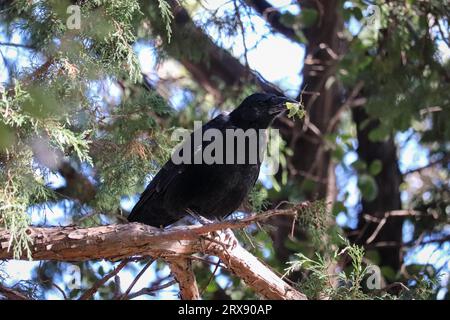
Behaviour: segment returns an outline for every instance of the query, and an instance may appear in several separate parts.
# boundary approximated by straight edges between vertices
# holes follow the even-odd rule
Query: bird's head
[[[287,109],[286,104],[287,102],[296,103],[298,102],[294,100],[286,97],[268,93],[254,93],[244,99],[242,103],[230,114],[230,117],[237,126],[244,128],[251,128],[260,129],[267,128],[276,117],[283,113]]]

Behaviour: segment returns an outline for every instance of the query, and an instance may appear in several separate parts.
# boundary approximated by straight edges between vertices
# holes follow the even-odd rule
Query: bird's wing
[[[182,175],[186,169],[188,165],[184,164],[174,164],[170,158],[151,181],[143,193],[142,193],[140,198],[136,205],[133,208],[128,218],[129,220],[133,220],[133,215],[139,214],[140,210],[145,203],[153,198],[155,194],[162,193],[166,190],[172,181],[178,176]],[[221,129],[227,127],[229,124],[229,119],[228,115],[222,113],[208,122],[201,127],[203,132],[211,128]],[[193,132],[191,135],[191,141],[193,141]]]

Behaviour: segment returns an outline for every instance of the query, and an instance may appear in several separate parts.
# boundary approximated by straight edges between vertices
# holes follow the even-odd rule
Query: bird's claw
[[[233,232],[232,233],[231,229],[226,229],[224,230],[225,238],[224,237],[225,242],[224,243],[232,250],[236,248],[237,247],[239,243]]]
[[[238,244],[239,244],[237,239],[231,229],[224,229],[223,231],[219,230],[211,232],[212,238],[213,239],[217,242],[224,246],[225,250],[230,249],[232,250],[236,248]],[[200,215],[189,209],[188,208],[187,212],[199,222],[203,225],[207,225],[212,224],[214,222]]]
[[[214,240],[218,243],[223,246],[225,250],[233,250],[237,247],[239,243],[233,232],[229,229],[223,229],[225,230],[215,231],[211,233]]]

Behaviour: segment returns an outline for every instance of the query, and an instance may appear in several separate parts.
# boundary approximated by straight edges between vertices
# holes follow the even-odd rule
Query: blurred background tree
[[[240,235],[241,243],[281,273],[290,266],[288,277],[313,299],[325,295],[337,298],[403,297],[448,298],[450,258],[449,122],[450,116],[449,26],[450,6],[447,1],[340,1],[336,0],[294,1],[285,0],[179,1],[171,0],[47,1],[6,0],[0,2],[0,115],[0,224],[15,236],[11,248],[17,255],[28,250],[27,225],[76,225],[86,227],[123,221],[138,195],[171,152],[170,134],[175,127],[192,128],[193,120],[207,120],[222,110],[230,110],[251,92],[271,87],[265,76],[289,95],[302,101],[308,114],[303,122],[281,117],[275,124],[282,134],[281,167],[276,176],[263,175],[242,212],[258,211],[301,201],[321,201],[316,210],[305,211],[292,235],[292,220],[278,218],[262,229],[250,228]],[[69,263],[11,261],[0,264],[0,283],[39,298],[77,298],[114,267],[114,263],[94,261],[77,264],[82,272],[82,289],[67,285]],[[215,270],[214,259],[205,257],[194,265],[204,299],[241,299],[255,297],[240,281],[221,268]],[[142,268],[146,269],[132,290],[168,283],[167,289],[153,293],[156,298],[176,298],[177,289],[164,262],[149,264],[148,260],[129,264],[119,274],[124,291]],[[371,264],[381,267],[383,289],[376,292],[363,287],[364,267]],[[100,299],[117,297],[119,282],[111,280],[93,296]],[[298,73],[288,78],[270,76],[284,58]],[[73,28],[68,21],[77,18],[72,5],[80,9],[80,28]],[[272,46],[272,56],[262,55],[262,46]]]

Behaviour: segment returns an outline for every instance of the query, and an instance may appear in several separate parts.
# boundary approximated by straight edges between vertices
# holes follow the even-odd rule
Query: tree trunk
[[[371,237],[374,233],[385,213],[389,211],[401,209],[400,186],[402,178],[398,165],[397,150],[392,136],[388,140],[381,142],[372,142],[368,137],[369,133],[379,125],[379,121],[375,120],[367,120],[370,118],[363,109],[358,108],[353,110],[353,116],[357,126],[358,144],[358,153],[359,159],[365,161],[368,166],[375,160],[380,160],[382,164],[382,171],[374,177],[378,188],[377,198],[372,201],[362,201],[362,213],[375,217],[377,221],[369,221],[362,216],[359,217],[358,228],[360,232],[355,240],[356,243],[364,245]],[[390,241],[398,243],[402,243],[402,229],[404,217],[398,216],[387,218],[385,223],[375,237],[369,242]],[[389,266],[395,271],[399,270],[402,261],[401,250],[400,246],[396,247],[377,248],[380,255],[380,265]],[[362,125],[365,121],[370,121],[368,124]]]
[[[317,11],[318,17],[313,25],[303,31],[309,43],[305,47],[305,59],[303,71],[303,81],[302,90],[318,94],[298,96],[303,100],[309,119],[304,123],[296,122],[289,136],[284,136],[294,153],[290,160],[289,173],[296,186],[300,189],[299,193],[309,200],[316,199],[326,199],[334,202],[336,195],[334,165],[329,151],[325,150],[323,140],[323,135],[334,131],[334,126],[330,128],[329,126],[340,105],[340,95],[338,85],[334,77],[336,70],[337,57],[342,53],[343,44],[338,35],[339,31],[343,29],[343,20],[339,13],[340,2],[336,0],[321,0],[319,1],[301,1],[302,8],[311,8]],[[274,237],[277,254],[282,261],[287,261],[292,252],[285,247],[286,237],[290,232],[291,224],[286,222],[284,218],[280,217],[278,232]]]

